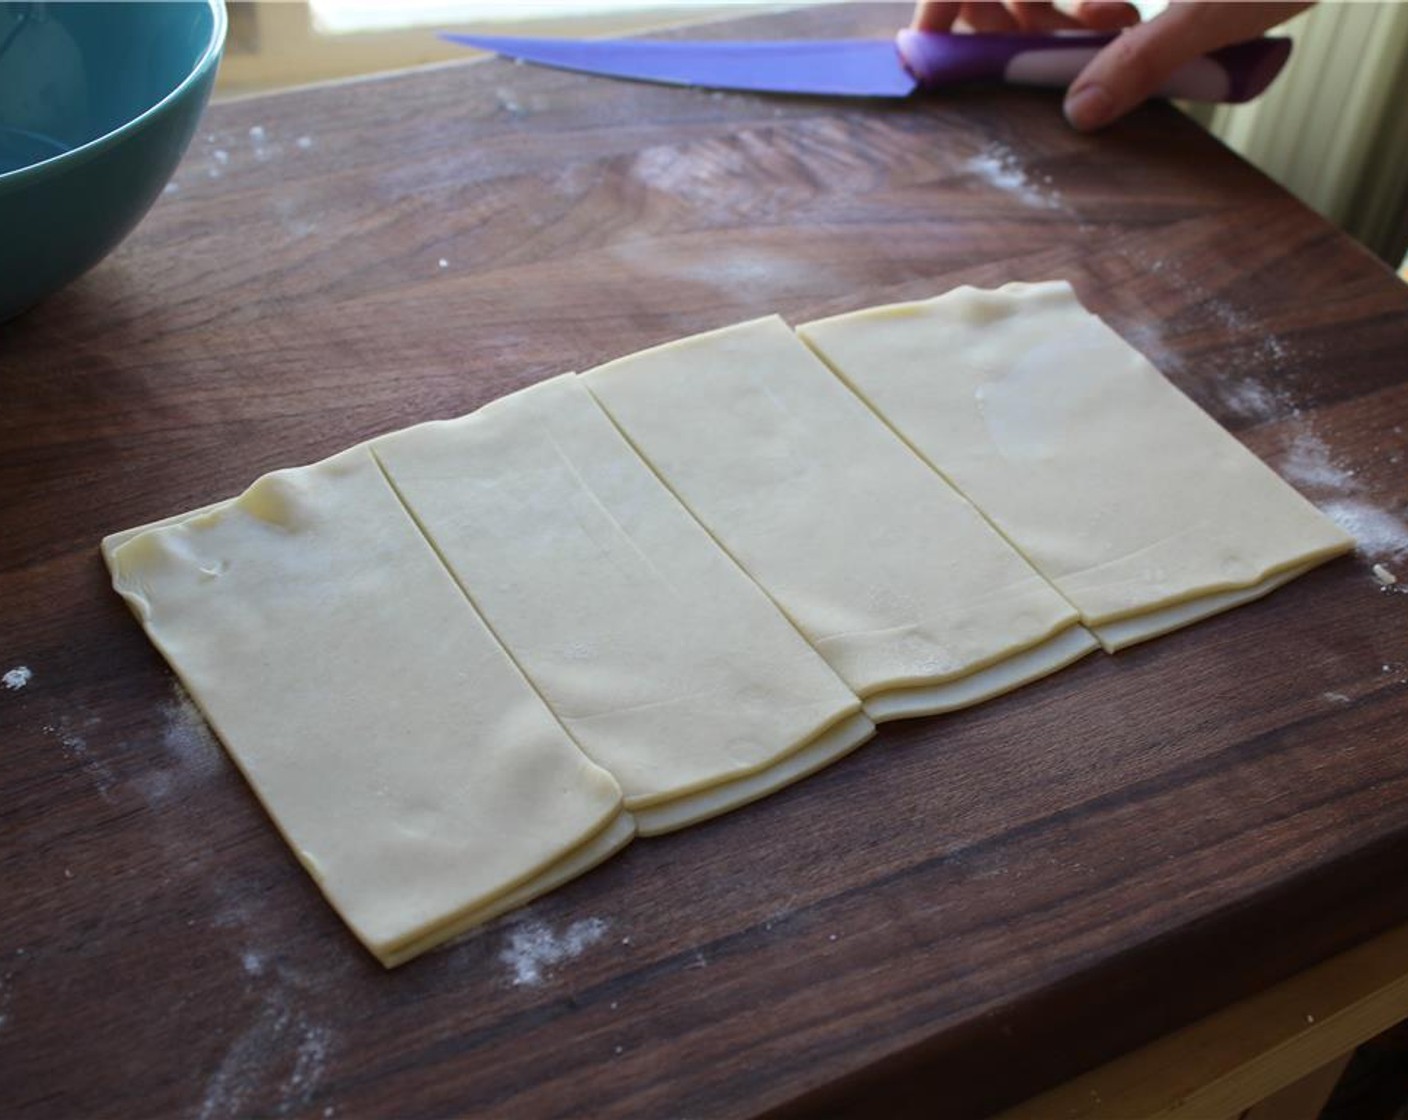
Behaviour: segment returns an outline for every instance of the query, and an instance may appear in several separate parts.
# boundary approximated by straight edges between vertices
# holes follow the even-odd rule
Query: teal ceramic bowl
[[[222,0],[191,2],[0,2],[0,321],[10,318],[93,267],[132,230],[160,194],[190,142],[211,90],[228,23]]]

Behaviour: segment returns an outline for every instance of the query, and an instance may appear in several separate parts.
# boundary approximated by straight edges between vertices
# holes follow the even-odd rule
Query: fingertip
[[[1081,131],[1089,131],[1106,126],[1129,112],[1158,90],[1182,61],[1197,53],[1196,44],[1189,42],[1182,22],[1166,12],[1154,19],[1117,35],[1097,53],[1070,85],[1065,104],[1065,113],[1072,126]]]
[[[980,33],[1009,33],[1021,30],[1017,18],[1004,2],[982,2],[982,0],[970,0],[960,6],[959,22]]]
[[[1068,93],[1063,106],[1064,113],[1069,124],[1078,131],[1087,132],[1096,130],[1110,123],[1115,117],[1115,104],[1109,93],[1102,85],[1088,84],[1078,89],[1074,89]]]
[[[961,10],[961,0],[922,0],[916,7],[911,20],[910,27],[915,30],[929,32],[945,32],[951,29]]]
[[[1133,26],[1141,21],[1140,11],[1133,5],[1119,0],[1083,0],[1075,6],[1075,16],[1085,26],[1095,30],[1114,31]]]
[[[1025,32],[1046,32],[1058,30],[1081,30],[1087,28],[1080,20],[1062,11],[1053,3],[1048,0],[1010,0],[1010,11],[1017,24],[1017,30]]]

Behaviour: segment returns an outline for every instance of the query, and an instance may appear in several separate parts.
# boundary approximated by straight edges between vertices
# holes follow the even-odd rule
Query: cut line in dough
[[[615,779],[585,757],[489,632],[397,500],[364,445],[317,464],[267,475],[230,503],[138,534],[111,550],[114,583],[207,719],[298,859],[358,939],[382,961],[401,960],[492,912],[503,898],[538,892],[615,849],[634,831]]]
[[[647,462],[718,542],[776,603],[858,696],[929,688],[990,666],[1079,621],[1077,613],[977,511],[838,380],[778,317],[774,316],[706,333],[619,359],[581,375],[587,386]]]
[[[788,756],[761,772],[653,807],[640,810],[635,813],[639,835],[654,836],[696,823],[750,803],[814,773],[847,755],[873,737],[876,728],[865,713],[855,713]]]
[[[1130,644],[1253,598],[1297,573],[1351,549],[1354,541],[1170,382],[1139,352],[1080,304],[1068,283],[1011,283],[994,291],[960,288],[930,300],[864,310],[802,325],[797,331],[843,381],[939,472],[952,481],[1070,602],[1111,649]]]
[[[856,312],[790,330],[776,316],[679,341],[514,393],[467,417],[397,432],[314,465],[264,476],[239,497],[106,536],[101,549],[117,586],[214,729],[283,837],[349,928],[389,968],[560,886],[641,836],[667,833],[757,800],[838,760],[874,736],[876,722],[964,709],[1054,672],[1102,646],[1111,653],[1263,596],[1353,544],[1077,302],[1065,283],[954,291],[934,300]]]
[[[1100,648],[1100,642],[1085,628],[1076,625],[1027,650],[1016,654],[997,664],[947,683],[929,687],[897,690],[875,694],[864,701],[864,711],[878,723],[901,718],[942,714],[980,703],[1049,675]]]
[[[682,825],[752,799],[751,786],[776,786],[797,770],[794,754],[860,708],[860,701],[750,578],[728,557],[636,454],[576,376],[568,374],[520,390],[456,420],[425,424],[374,440],[372,449],[398,495],[461,588],[584,753],[615,776],[643,831],[660,832],[671,819]]]

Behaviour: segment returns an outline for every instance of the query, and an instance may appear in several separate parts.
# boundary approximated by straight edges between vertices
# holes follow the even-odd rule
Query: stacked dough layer
[[[1072,604],[1110,652],[1258,597],[1311,567],[1353,547],[1352,540],[1158,373],[1151,363],[1077,302],[1068,284],[1013,284],[989,292],[965,287],[929,301],[876,308],[805,325],[798,332],[881,417],[939,472],[963,492]]]
[[[954,710],[1052,672],[1101,644],[1113,650],[1263,593],[1353,543],[1077,303],[1065,283],[956,291],[932,301],[864,311],[791,329],[775,317],[713,332],[529,387],[462,418],[398,431],[308,467],[273,473],[230,502],[109,537],[103,547],[117,587],[200,706],[296,853],[357,937],[391,966],[591,868],[634,836],[681,827],[756,799],[837,759],[872,736],[876,720]]]

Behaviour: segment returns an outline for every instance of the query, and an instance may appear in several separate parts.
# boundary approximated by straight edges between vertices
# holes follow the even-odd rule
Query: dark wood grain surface
[[[1408,575],[1408,290],[1364,252],[1166,106],[1151,107],[1096,138],[1067,131],[1052,94],[976,89],[894,106],[647,88],[486,61],[214,106],[167,196],[109,262],[0,332],[0,671],[27,667],[29,682],[0,693],[0,1107],[9,1116],[738,1116],[763,1112],[974,1117],[1066,1077],[1408,917],[1408,596],[1380,589],[1371,561]],[[976,283],[1069,277],[1085,300],[1239,436],[1365,535],[1366,547],[1256,604],[1112,658],[1100,656],[974,711],[889,725],[869,747],[785,793],[685,833],[635,844],[605,867],[450,948],[387,974],[354,943],[285,848],[107,582],[96,548],[104,533],[230,495],[270,468],[307,462],[388,428],[464,412],[519,385],[703,329],[777,310],[796,320]],[[886,32],[905,11],[868,6],[769,18],[741,29],[756,34]]]

